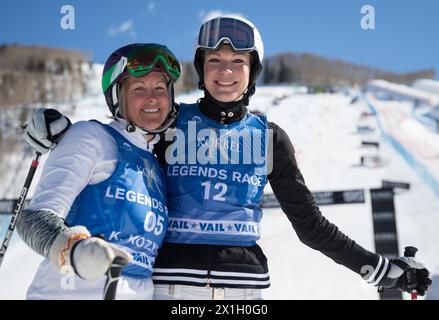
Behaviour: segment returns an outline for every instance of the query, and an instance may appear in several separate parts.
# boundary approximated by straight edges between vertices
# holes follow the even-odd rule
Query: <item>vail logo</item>
[[[226,231],[222,223],[200,223],[199,226],[202,231],[211,231],[222,232]]]
[[[141,267],[152,271],[152,268],[155,258],[149,256],[142,252],[138,252],[134,251],[133,253],[132,251],[132,259],[133,259],[131,263]]]
[[[168,230],[173,231],[181,231],[186,232],[188,231],[198,233],[209,233],[226,234],[259,235],[260,231],[257,223],[249,222],[245,223],[245,222],[240,223],[240,222],[233,223],[227,222],[213,222],[198,220],[174,219],[170,219],[169,228]]]

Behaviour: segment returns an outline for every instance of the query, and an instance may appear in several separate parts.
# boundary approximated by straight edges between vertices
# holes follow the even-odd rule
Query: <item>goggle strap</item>
[[[113,104],[116,106],[117,105],[119,101],[118,100],[118,95],[117,84],[116,84],[112,86],[112,96]]]
[[[240,21],[233,18],[226,17],[222,18],[220,17],[207,22],[201,27],[200,33],[198,39],[198,46],[202,48],[211,49],[216,49],[224,40],[228,40],[235,50],[255,50],[255,39],[254,28],[246,22]],[[235,37],[238,37],[237,32],[245,35],[245,39],[240,40],[245,40],[245,44],[237,45],[242,47],[238,49],[234,43]],[[215,43],[211,42],[215,41]]]
[[[117,79],[118,76],[122,74],[125,69],[126,65],[127,67],[128,59],[124,56],[121,57],[121,58],[115,66],[112,73],[110,81],[110,83],[113,83],[114,80]]]

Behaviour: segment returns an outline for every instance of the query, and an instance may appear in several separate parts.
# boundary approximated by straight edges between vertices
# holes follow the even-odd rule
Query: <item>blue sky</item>
[[[215,0],[105,0],[22,0],[8,1],[0,1],[0,43],[33,44],[78,49],[90,52],[94,61],[103,63],[108,55],[116,48],[131,42],[159,42],[167,45],[182,60],[192,60],[195,38],[202,19],[215,12],[241,14],[256,24],[264,41],[266,56],[288,51],[307,52],[398,72],[405,72],[434,67],[439,74],[439,0],[332,0]],[[62,18],[61,7],[67,4],[75,8],[75,30],[63,30],[59,24]],[[362,30],[360,23],[363,15],[360,11],[363,5],[372,5],[375,10],[375,30]]]

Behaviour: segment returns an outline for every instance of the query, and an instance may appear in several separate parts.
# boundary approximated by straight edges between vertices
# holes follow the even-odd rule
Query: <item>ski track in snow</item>
[[[419,257],[429,268],[435,280],[439,280],[439,259],[437,255],[439,216],[439,200],[392,147],[382,140],[374,118],[360,117],[361,112],[368,111],[366,103],[361,101],[350,105],[351,97],[340,94],[324,94],[316,95],[296,94],[293,88],[285,86],[273,87],[259,87],[253,100],[251,110],[266,112],[268,120],[279,124],[289,135],[295,148],[298,162],[308,187],[313,191],[340,190],[362,188],[366,189],[366,204],[322,206],[321,211],[327,218],[358,243],[369,250],[374,250],[371,208],[368,189],[380,187],[382,179],[411,182],[411,191],[398,192],[395,198],[398,237],[401,254],[405,245],[413,245],[419,248]],[[356,274],[303,244],[299,241],[287,218],[280,209],[265,209],[262,221],[262,237],[259,242],[268,258],[272,286],[263,293],[264,299],[378,299],[376,288],[369,286]],[[30,250],[15,235],[0,271],[0,299],[24,299],[26,290],[30,283],[42,258]],[[102,95],[94,95],[77,102],[75,112],[70,114],[72,121],[86,120],[93,118],[109,123],[109,113]],[[360,155],[381,155],[386,165],[377,168],[359,167]],[[177,100],[181,102],[193,102],[202,95],[198,92],[179,96]],[[376,140],[380,142],[380,150],[361,147],[361,140]],[[19,174],[15,175],[18,193],[28,169],[27,163]],[[374,132],[363,134],[357,132],[357,124],[366,124],[375,128]],[[439,300],[439,289],[434,283],[427,298]],[[1,217],[2,238],[9,222],[9,217]],[[435,139],[436,144],[439,140],[439,136],[428,135],[428,139]],[[35,188],[30,188],[29,197]],[[40,167],[35,178],[39,177]],[[41,167],[45,164],[43,156]],[[1,180],[10,181],[11,177]],[[271,192],[268,185],[266,191]]]

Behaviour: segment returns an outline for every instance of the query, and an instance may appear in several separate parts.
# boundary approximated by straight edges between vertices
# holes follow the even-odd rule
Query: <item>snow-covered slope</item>
[[[380,187],[382,179],[411,182],[410,192],[399,192],[395,198],[399,244],[401,254],[405,245],[416,245],[419,249],[419,258],[425,261],[435,276],[439,274],[439,260],[436,255],[438,248],[436,242],[439,237],[436,230],[439,225],[439,200],[432,191],[393,148],[382,140],[374,118],[365,119],[360,115],[368,111],[367,103],[361,102],[350,105],[350,97],[335,95],[313,95],[294,96],[285,100],[278,106],[269,110],[268,117],[286,130],[294,144],[300,168],[310,189],[316,191],[362,188],[368,189]],[[265,299],[378,299],[376,289],[368,286],[355,274],[302,244],[298,240],[287,219],[279,209],[266,209],[263,224],[263,235],[260,243],[268,256],[271,273],[272,286],[266,290]],[[322,206],[321,211],[331,221],[360,244],[370,250],[374,250],[370,196],[367,192],[366,204]],[[359,166],[360,156],[369,153],[380,155],[386,165],[376,168]],[[376,140],[382,144],[379,152],[360,147],[362,140]],[[375,131],[363,134],[358,133],[357,128],[358,124],[371,126]],[[437,298],[439,290],[434,287],[429,296]]]
[[[389,101],[376,99],[372,94],[367,94],[366,98],[374,109],[378,112],[379,123],[383,131],[388,138],[389,142],[394,144],[407,159],[412,166],[424,179],[436,193],[439,198],[439,135],[428,128],[415,118],[412,109],[412,104],[407,102]]]
[[[287,86],[274,87],[258,87],[250,109],[265,112],[269,120],[275,122],[287,131],[295,147],[297,159],[307,184],[312,191],[319,191],[362,188],[368,189],[381,186],[381,179],[403,180],[411,183],[410,191],[397,193],[395,200],[400,250],[407,244],[419,247],[419,256],[431,270],[434,276],[439,276],[439,261],[437,257],[439,238],[437,231],[439,224],[439,199],[394,149],[383,141],[373,117],[361,117],[361,113],[369,110],[364,100],[350,105],[351,97],[340,94],[307,95],[295,93],[295,89]],[[265,209],[262,224],[262,238],[259,242],[268,257],[272,286],[264,292],[264,299],[378,299],[376,289],[366,285],[359,276],[300,243],[287,218],[280,209]],[[41,258],[26,248],[22,242],[15,237],[0,271],[0,299],[22,299]],[[374,250],[370,197],[367,192],[366,204],[326,206],[320,208],[323,214],[343,231],[367,249]],[[96,95],[77,102],[75,112],[70,115],[74,121],[92,118],[107,121],[108,112],[102,96]],[[379,152],[360,146],[363,139],[376,140],[382,143],[379,154],[384,160],[385,165],[375,168],[359,166],[361,155]],[[194,102],[200,95],[199,91],[176,98],[182,102]],[[371,126],[375,131],[361,134],[356,130],[358,124]],[[438,298],[439,288],[433,288],[429,298]],[[15,179],[20,189],[25,173]],[[6,217],[1,217],[3,232],[7,225]]]
[[[439,94],[436,92],[426,91],[415,87],[411,87],[404,85],[390,82],[383,80],[370,80],[366,86],[368,91],[372,91],[381,96],[387,98],[401,100],[415,101],[432,106],[438,105],[439,101]]]
[[[430,79],[417,79],[412,85],[412,87],[423,91],[439,95],[439,81]]]

